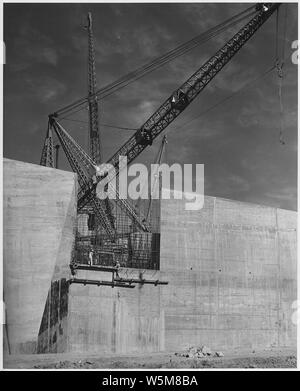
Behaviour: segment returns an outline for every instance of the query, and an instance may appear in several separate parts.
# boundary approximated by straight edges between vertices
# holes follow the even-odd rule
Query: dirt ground
[[[223,351],[225,357],[218,357],[212,356],[200,358],[191,358],[181,357],[172,352],[165,352],[148,354],[124,355],[109,354],[105,355],[95,354],[43,354],[29,355],[5,356],[3,364],[4,369],[99,369],[114,369],[137,368],[141,369],[158,368],[230,368],[296,368],[297,364],[296,355],[296,351],[289,349],[267,349],[259,351],[253,350],[243,350]]]

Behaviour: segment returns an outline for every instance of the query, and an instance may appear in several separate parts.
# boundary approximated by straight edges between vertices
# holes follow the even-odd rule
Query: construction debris
[[[63,360],[65,361],[60,361],[56,363],[53,363],[45,365],[34,365],[33,368],[36,369],[52,368],[57,369],[65,369],[69,368],[73,369],[89,369],[94,368],[94,362],[89,360],[83,360],[75,361]]]
[[[201,358],[205,357],[212,356],[213,354],[212,350],[209,347],[205,346],[199,347],[191,346],[193,347],[189,347],[185,352],[180,353],[176,352],[175,355],[177,356],[191,358]],[[220,351],[216,351],[214,355],[216,356],[217,357],[224,357],[224,353]]]

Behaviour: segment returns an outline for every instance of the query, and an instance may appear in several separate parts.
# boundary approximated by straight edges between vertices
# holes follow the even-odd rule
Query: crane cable
[[[247,88],[248,88],[255,84],[256,82],[265,77],[274,70],[277,69],[277,63],[267,69],[262,73],[255,78],[246,83],[241,87],[229,95],[214,104],[206,109],[196,116],[182,124],[174,128],[168,128],[164,133],[166,136],[170,131],[179,130],[193,122],[199,118],[204,116],[211,111],[225,102],[231,99],[240,93]],[[124,127],[106,124],[102,124],[100,125],[114,128],[124,130],[135,131],[138,129],[134,128]],[[77,122],[85,122],[83,121],[68,119],[69,120]]]
[[[279,47],[279,11],[277,8],[276,25],[276,65],[278,80],[278,94],[279,98],[280,118],[280,122],[279,141],[281,145],[285,145],[286,143],[283,136],[284,128],[284,111],[282,93],[282,87],[284,74],[283,73],[285,49],[286,30],[287,24],[287,5],[286,3],[285,13],[284,26],[284,30],[282,46],[281,55],[279,53],[280,48]],[[281,57],[281,61],[280,58]]]
[[[191,50],[195,47],[206,42],[232,26],[249,17],[249,14],[227,25],[224,21],[219,27],[219,31],[214,28],[209,30],[209,35],[208,32],[202,34],[184,44],[179,47],[156,59],[142,67],[124,76],[112,83],[102,88],[95,93],[95,95],[103,99],[119,90],[168,63]],[[64,114],[79,107],[79,109],[69,115],[71,115],[86,108],[81,106],[87,103],[87,98],[84,98],[56,112],[56,114]],[[198,40],[200,36],[201,40]]]
[[[276,27],[276,64],[271,67],[264,72],[256,78],[252,80],[244,85],[239,89],[215,104],[210,107],[195,117],[183,124],[178,127],[172,129],[172,128],[167,129],[166,134],[170,131],[176,129],[180,129],[188,124],[205,115],[212,110],[224,102],[231,99],[233,97],[238,94],[243,90],[260,79],[264,77],[276,68],[277,70],[279,82],[279,96],[281,119],[280,142],[284,145],[285,143],[282,136],[283,122],[283,114],[284,112],[282,98],[282,82],[283,76],[282,71],[282,67],[284,63],[284,59],[280,65],[279,62],[279,41],[278,37],[279,33],[278,20],[278,12],[277,10]],[[284,58],[285,48],[286,27],[287,23],[287,8],[286,6],[284,29],[284,40],[282,50],[282,59]],[[124,130],[135,131],[138,129],[134,128],[124,127],[106,124],[100,124],[103,126]],[[68,117],[64,117],[60,119],[64,119],[69,120],[77,122],[85,122],[79,120],[71,119]],[[80,109],[75,112],[81,111]]]
[[[226,97],[217,102],[213,105],[196,116],[182,124],[174,128],[168,128],[165,133],[166,134],[170,132],[170,131],[179,130],[181,129],[192,122],[193,122],[199,118],[206,115],[206,114],[225,102],[229,100],[240,93],[247,88],[251,86],[259,80],[265,77],[275,69],[276,69],[276,64],[275,64],[262,73],[257,77],[244,84],[244,85]]]
[[[152,183],[152,175],[151,176],[151,183],[152,187],[150,191],[150,194],[148,207],[146,215],[146,221],[148,221],[150,212],[151,211],[152,203],[153,199],[155,199],[155,192],[157,188],[157,181],[158,183],[158,192],[160,189],[160,175],[158,172],[159,170],[157,169],[155,174],[154,175],[154,183]],[[162,159],[163,154],[166,150],[166,146],[168,142],[166,137],[168,136],[164,135],[161,142],[161,146],[158,152],[158,155],[155,162],[158,166],[160,166]],[[151,169],[151,174],[152,174],[152,170]]]
[[[274,64],[274,65],[268,68],[263,72],[255,78],[246,83],[241,87],[229,95],[214,104],[206,109],[196,116],[190,119],[184,123],[174,128],[169,128],[163,133],[166,135],[171,131],[178,130],[182,129],[182,128],[200,118],[204,116],[211,111],[225,102],[231,99],[235,96],[239,94],[247,88],[249,88],[253,86],[256,82],[264,78],[269,75],[272,71],[277,70],[277,63]],[[126,129],[131,130],[130,127]]]
[[[103,126],[104,127],[112,128],[122,130],[136,131],[139,129],[137,128],[125,127],[121,126],[108,124],[100,122],[99,125]],[[70,121],[84,124],[88,125],[90,123],[87,121],[85,121],[77,119],[66,118],[62,118],[59,120],[66,120]],[[80,128],[82,128],[81,126]]]
[[[225,30],[240,22],[257,11],[251,11],[254,6],[252,6],[214,27],[188,41],[187,42],[168,52],[162,56],[155,59],[143,66],[100,89],[95,92],[95,95],[102,98],[107,96],[116,91],[126,86],[136,80],[184,54],[198,45],[206,42],[210,39],[216,36]],[[64,114],[84,105],[88,101],[88,97],[85,97],[76,101],[69,105],[61,109],[56,111],[56,115]]]
[[[159,179],[158,168],[162,163],[164,153],[166,157],[166,146],[168,142],[166,134],[161,137],[160,145],[158,149],[157,154],[154,160],[154,164],[156,169],[155,173],[153,175],[152,168],[149,171],[147,179],[144,183],[142,187],[141,194],[145,194],[150,185],[150,192],[148,191],[149,202],[147,208],[145,217],[145,221],[149,223],[149,216],[151,211],[152,201],[154,199],[156,199],[157,183],[158,180],[158,186],[160,186]],[[141,196],[137,201],[134,207],[137,211],[140,207],[141,203]]]
[[[262,73],[255,78],[246,83],[241,87],[232,93],[214,104],[206,109],[196,116],[190,119],[184,123],[174,128],[169,128],[163,133],[166,135],[171,131],[179,130],[198,119],[204,116],[211,111],[225,102],[231,99],[235,96],[239,94],[247,88],[249,88],[261,79],[265,78],[269,74],[276,68],[278,72],[277,63],[274,64],[274,65],[268,68]],[[102,124],[100,125],[105,126],[123,130],[135,131],[138,129],[134,128],[124,127],[106,124]],[[83,121],[78,121],[79,122],[85,122]],[[78,120],[71,120],[74,121]],[[72,119],[67,119],[70,120]],[[166,149],[165,152],[166,154]]]

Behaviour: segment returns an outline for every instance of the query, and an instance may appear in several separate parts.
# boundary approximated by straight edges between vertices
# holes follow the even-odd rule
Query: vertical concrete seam
[[[215,266],[217,263],[217,258],[216,260],[217,254],[217,233],[216,214],[216,201],[217,201],[216,197],[214,197],[213,208],[213,223],[214,243],[214,256]],[[213,327],[217,327],[219,319],[219,283],[220,273],[217,273],[215,270],[214,274],[218,277],[216,278],[217,288],[217,310],[216,323]],[[219,264],[218,267],[219,269]]]
[[[280,282],[281,280],[281,272],[280,251],[280,247],[279,240],[280,240],[279,236],[278,215],[278,208],[276,208],[275,211],[276,222],[275,241],[278,268],[277,279],[278,302],[277,313],[277,320],[278,324],[277,331],[278,329],[277,336],[277,345],[280,346],[280,336],[281,328],[282,328],[280,316],[281,308],[281,299],[282,301],[281,286]]]
[[[56,351],[57,353],[57,347],[60,343],[61,342],[57,340],[60,338],[60,311],[61,289],[61,279],[60,277],[58,284],[58,300],[57,317],[58,323],[56,327],[57,336]]]

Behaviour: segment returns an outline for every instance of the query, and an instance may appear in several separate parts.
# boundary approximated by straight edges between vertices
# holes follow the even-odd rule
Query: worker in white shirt
[[[89,253],[89,265],[92,266],[93,264],[93,256],[94,254],[92,248]]]
[[[115,262],[115,266],[116,270],[115,269],[116,273],[116,277],[119,278],[119,272],[120,266],[121,266],[119,261],[118,260]]]

